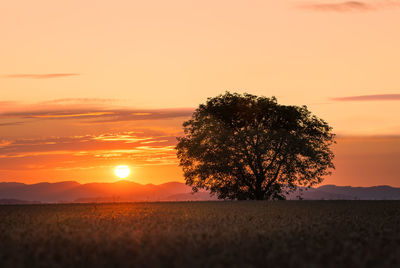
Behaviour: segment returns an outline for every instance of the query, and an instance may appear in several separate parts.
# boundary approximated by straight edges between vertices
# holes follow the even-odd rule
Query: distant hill
[[[129,181],[120,181],[112,183],[92,183],[82,184],[72,181],[66,181],[66,182],[46,183],[28,184],[4,182],[0,184],[0,199],[33,200],[46,203],[65,202],[117,202],[140,201],[176,201],[199,200],[214,200],[209,194],[203,191],[195,194],[191,194],[191,187],[179,182],[170,182],[158,185],[150,184],[145,185]]]
[[[7,205],[13,204],[11,205],[16,204],[41,204],[41,202],[37,201],[29,201],[14,199],[0,199],[0,205],[9,204]]]
[[[150,184],[145,185],[129,181],[120,181],[112,183],[94,183],[82,184],[72,181],[64,181],[66,182],[27,184],[11,182],[0,183],[0,204],[50,203],[67,202],[118,202],[141,201],[197,201],[216,200],[216,197],[212,196],[206,191],[202,191],[192,194],[191,187],[179,182],[171,182],[158,185]],[[326,185],[316,188],[312,188],[307,190],[291,193],[287,198],[292,200],[297,199],[299,195],[306,200],[400,200],[400,188],[396,188],[388,186],[360,187]]]
[[[359,187],[346,186],[324,185],[317,188],[313,188],[300,192],[298,191],[289,195],[287,199],[299,199],[296,197],[300,194],[303,199],[308,200],[400,200],[400,188],[388,186]]]

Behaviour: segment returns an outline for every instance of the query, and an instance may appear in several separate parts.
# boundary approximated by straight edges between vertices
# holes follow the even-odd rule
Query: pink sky
[[[0,59],[0,180],[26,182],[76,180],[81,182],[114,180],[113,167],[120,164],[129,164],[133,171],[130,179],[143,183],[159,183],[172,180],[183,181],[173,148],[176,143],[175,137],[181,135],[181,124],[200,103],[227,90],[276,97],[283,104],[306,105],[317,115],[330,123],[339,137],[335,150],[337,171],[324,182],[341,185],[373,185],[386,184],[400,186],[400,116],[400,92],[399,88],[400,52],[400,8],[399,1],[132,1],[6,1],[0,3]]]

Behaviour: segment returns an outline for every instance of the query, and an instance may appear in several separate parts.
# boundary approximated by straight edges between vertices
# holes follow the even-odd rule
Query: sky
[[[313,113],[329,122],[338,137],[334,148],[336,171],[324,180],[324,184],[363,186],[384,185],[400,186],[400,80],[400,0],[351,1],[238,1],[232,0],[174,1],[101,1],[1,0],[0,5],[0,181],[30,182],[75,180],[82,183],[116,181],[113,168],[118,165],[129,165],[133,171],[129,179],[137,182],[158,184],[169,181],[184,181],[175,154],[176,137],[182,135],[182,124],[200,103],[227,91],[277,97],[279,103],[290,105],[307,105]]]

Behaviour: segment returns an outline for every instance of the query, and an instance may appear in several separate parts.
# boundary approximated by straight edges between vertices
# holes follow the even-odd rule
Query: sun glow
[[[116,176],[120,178],[125,178],[129,176],[130,172],[130,168],[128,166],[124,165],[119,165],[121,166],[117,166],[114,171]]]

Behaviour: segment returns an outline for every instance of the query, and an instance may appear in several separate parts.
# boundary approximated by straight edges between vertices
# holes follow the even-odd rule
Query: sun
[[[126,165],[119,165],[121,166],[117,166],[114,171],[116,176],[123,179],[124,178],[128,177],[130,173],[130,168]]]

